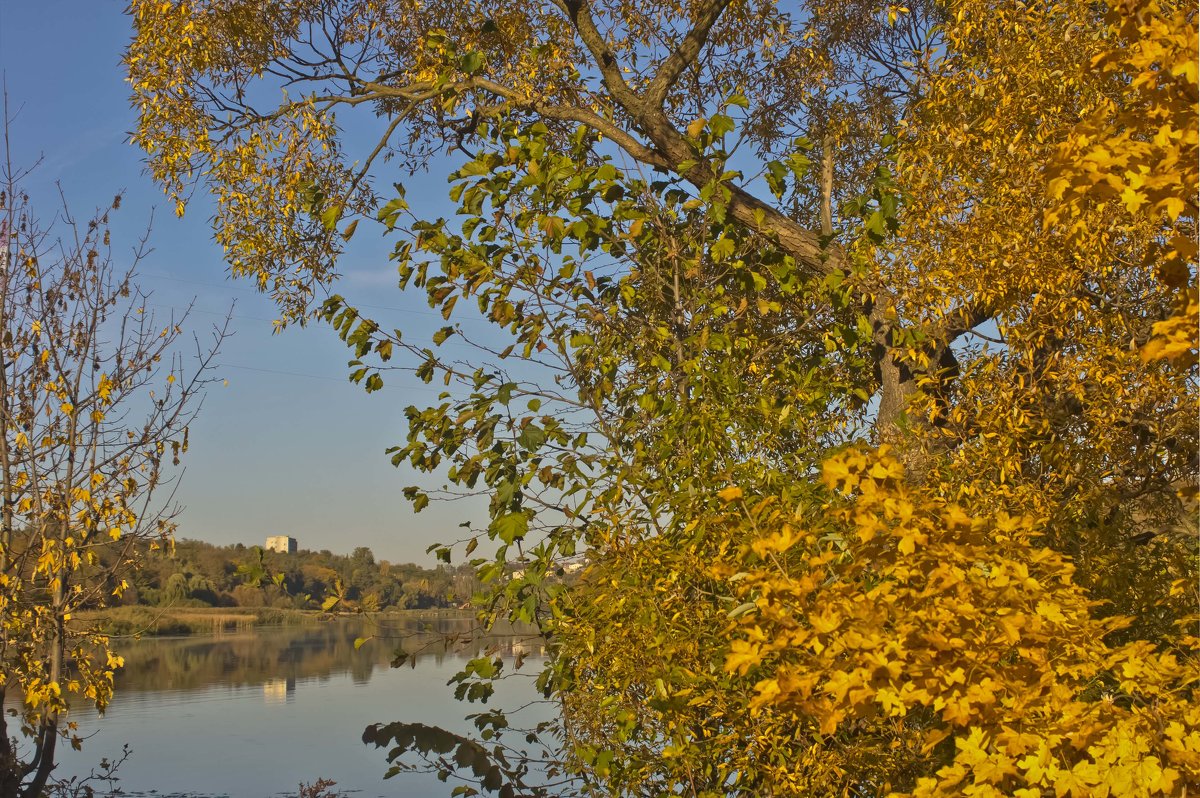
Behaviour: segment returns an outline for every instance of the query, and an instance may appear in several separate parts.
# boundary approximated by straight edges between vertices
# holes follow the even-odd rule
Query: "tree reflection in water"
[[[261,685],[268,704],[286,700],[295,692],[297,683],[312,679],[325,680],[336,674],[348,672],[355,684],[367,684],[377,668],[386,668],[400,658],[406,668],[430,660],[439,667],[447,658],[458,659],[493,651],[508,658],[520,654],[539,658],[543,652],[538,636],[509,629],[484,635],[471,618],[406,619],[392,616],[379,620],[335,619],[302,626],[271,627],[227,633],[223,635],[114,641],[114,647],[125,659],[125,667],[116,673],[117,696],[146,692],[185,691],[220,685],[239,687]],[[357,649],[354,642],[364,640]]]
[[[337,781],[337,790],[365,798],[401,794],[409,798],[446,796],[446,786],[430,775],[406,774],[401,782],[382,780],[388,768],[383,751],[362,743],[362,730],[370,724],[400,720],[441,726],[463,734],[475,728],[464,716],[481,708],[456,702],[447,682],[469,658],[489,653],[528,661],[502,685],[488,707],[523,708],[521,716],[531,726],[553,717],[554,707],[529,704],[529,684],[545,661],[538,637],[510,629],[484,636],[470,618],[421,618],[385,616],[373,623],[356,616],[302,626],[270,627],[213,636],[114,640],[127,665],[118,672],[114,702],[103,719],[84,709],[72,716],[85,740],[82,752],[69,751],[56,775],[66,778],[87,773],[102,757],[117,757],[128,743],[134,753],[119,773],[123,795],[246,798],[295,795],[296,784],[326,778]],[[390,667],[399,650],[406,655],[401,669]]]

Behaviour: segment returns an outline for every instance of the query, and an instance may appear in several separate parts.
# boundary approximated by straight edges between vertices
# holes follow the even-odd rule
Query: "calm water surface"
[[[358,621],[336,621],[318,625],[265,629],[220,636],[114,641],[127,666],[117,676],[116,695],[103,718],[85,710],[72,714],[82,736],[88,736],[81,752],[65,752],[58,775],[85,775],[103,757],[117,757],[128,742],[133,754],[121,768],[119,787],[130,796],[224,796],[238,798],[296,795],[298,784],[323,778],[337,781],[336,790],[358,797],[397,796],[420,798],[449,795],[449,787],[428,774],[401,774],[385,781],[385,751],[362,744],[361,733],[368,724],[398,720],[429,723],[465,733],[471,727],[463,716],[482,707],[455,702],[446,682],[466,660],[488,649],[528,656],[517,676],[500,686],[491,705],[516,706],[529,700],[542,652],[533,638],[519,635],[480,636],[468,620],[394,621],[366,628]],[[535,707],[522,716],[529,726],[549,715],[549,709]],[[389,667],[398,647],[411,655],[403,668]],[[356,650],[353,640],[373,633],[378,636]]]

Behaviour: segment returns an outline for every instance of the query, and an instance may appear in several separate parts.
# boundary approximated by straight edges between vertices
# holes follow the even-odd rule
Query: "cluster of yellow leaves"
[[[304,2],[248,2],[233,4],[195,0],[135,0],[128,9],[136,31],[125,58],[139,121],[132,140],[147,152],[150,170],[182,216],[197,180],[206,180],[216,200],[215,234],[237,276],[248,276],[282,305],[284,320],[304,316],[315,286],[333,278],[333,262],[354,228],[343,221],[368,213],[375,201],[358,167],[369,165],[375,154],[352,165],[341,154],[335,111],[344,107],[347,113],[373,91],[375,110],[420,127],[457,110],[468,95],[454,84],[482,66],[484,51],[497,62],[489,71],[509,84],[514,94],[535,98],[549,82],[576,83],[569,52],[554,42],[568,42],[561,14],[529,15],[524,8],[488,16],[467,3],[361,3],[335,11]],[[268,73],[298,69],[334,57],[305,48],[303,28],[321,25],[323,14],[338,16],[339,39],[328,47],[371,50],[379,59],[372,73],[336,75],[353,88],[343,96],[340,83],[331,93],[307,92],[309,83],[276,81]],[[372,84],[379,74],[388,74],[387,85]],[[456,25],[453,36],[438,28]],[[388,146],[386,135],[376,155]]]
[[[1142,349],[1142,356],[1148,360],[1157,359],[1168,359],[1183,365],[1196,365],[1198,340],[1200,334],[1200,293],[1194,283],[1180,294],[1178,305],[1179,309],[1168,318],[1154,324],[1152,337]]]
[[[1074,236],[1088,235],[1084,208],[1117,200],[1130,213],[1164,220],[1161,238],[1166,243],[1153,247],[1148,255],[1157,262],[1160,279],[1178,292],[1176,312],[1168,319],[1157,323],[1142,355],[1148,359],[1166,358],[1187,366],[1196,364],[1199,310],[1195,277],[1197,253],[1196,228],[1200,182],[1200,126],[1198,122],[1197,29],[1194,6],[1153,0],[1112,0],[1108,16],[1110,47],[1092,58],[1092,69],[1115,80],[1121,101],[1105,97],[1059,148],[1050,170],[1049,197],[1056,202],[1046,211],[1047,223],[1069,225]]]
[[[827,461],[823,477],[833,494],[818,517],[807,507],[794,512],[767,500],[746,511],[758,534],[741,565],[718,565],[739,598],[753,603],[755,611],[742,617],[725,662],[726,671],[755,681],[748,711],[770,725],[787,722],[827,743],[834,757],[839,743],[869,728],[892,738],[881,756],[909,756],[916,747],[936,772],[911,784],[885,780],[901,766],[881,767],[875,786],[922,796],[1175,795],[1186,785],[1200,785],[1200,713],[1196,639],[1185,640],[1175,652],[1156,648],[1145,641],[1110,648],[1104,637],[1122,626],[1121,619],[1096,620],[1093,601],[1072,581],[1073,566],[1061,555],[1034,543],[1035,524],[1029,517],[972,514],[904,481],[902,468],[886,450],[870,453],[854,450]],[[793,777],[794,762],[779,764],[779,784]]]
[[[1194,8],[1156,0],[1112,0],[1108,17],[1109,48],[1092,58],[1091,69],[1116,78],[1123,90],[1120,99],[1105,98],[1058,148],[1057,162],[1050,171],[1049,195],[1057,203],[1047,214],[1048,222],[1057,223],[1077,218],[1082,205],[1116,199],[1131,213],[1164,214],[1173,222],[1183,215],[1195,217],[1197,210],[1198,141],[1197,136],[1197,34]]]
[[[877,261],[881,283],[899,286],[896,313],[933,340],[968,321],[982,336],[961,335],[954,343],[957,365],[947,377],[913,363],[926,389],[910,406],[910,417],[926,421],[921,479],[940,484],[942,496],[994,507],[1017,507],[1046,520],[1046,544],[1074,558],[1079,583],[1137,621],[1129,634],[1153,636],[1178,616],[1179,603],[1166,611],[1166,585],[1196,571],[1191,515],[1175,498],[1179,486],[1195,484],[1195,393],[1186,366],[1196,335],[1196,313],[1187,309],[1194,292],[1195,213],[1195,33],[1187,3],[1132,3],[1108,8],[1076,3],[1022,3],[1005,0],[956,0],[948,5],[947,50],[900,134],[896,178],[905,198],[901,229]],[[1135,213],[1120,197],[1129,187],[1146,192]],[[1183,369],[1146,358],[1171,355]],[[1131,540],[1147,538],[1152,542],[1133,549]]]
[[[231,122],[206,104],[205,84],[218,93],[242,96],[247,83],[260,77],[272,59],[283,55],[282,42],[297,32],[307,16],[304,3],[247,3],[221,10],[204,3],[146,0],[133,3],[129,11],[138,32],[125,58],[139,123],[132,140],[148,153],[149,168],[182,216],[196,180],[205,175],[211,179],[218,208],[216,238],[225,248],[235,274],[250,276],[262,290],[272,292],[288,317],[303,314],[313,284],[329,278],[329,254],[336,250],[336,222],[355,201],[346,170],[338,161],[332,114],[316,107],[311,97],[288,98],[286,91],[276,94],[278,105],[271,112]]]
[[[911,286],[900,293],[898,313],[927,318],[933,332],[957,324],[956,312],[969,304],[994,317],[1012,353],[1053,351],[1056,340],[1104,325],[1097,339],[1116,338],[1118,345],[1149,338],[1149,322],[1115,304],[1149,313],[1154,275],[1178,294],[1176,316],[1157,327],[1147,356],[1182,358],[1185,365],[1197,330],[1184,291],[1196,264],[1196,39],[1194,8],[1168,0],[1116,2],[1103,23],[1086,4],[1028,4],[979,0],[958,0],[949,7],[953,19],[945,28],[949,51],[903,130],[898,165],[900,183],[908,199],[903,234],[891,248],[890,260],[904,265],[902,273],[883,271],[882,282]],[[1097,295],[1109,301],[1095,308]]]
[[[1040,236],[1045,190],[1040,172],[1054,150],[1057,132],[1077,116],[1086,80],[1075,73],[1077,60],[1096,48],[1084,21],[1088,12],[1076,3],[1024,4],[991,0],[958,0],[947,5],[946,53],[899,130],[896,176],[905,198],[900,237],[886,245],[890,257],[878,260],[880,285],[894,287],[899,317],[931,321],[933,328],[967,299],[996,313],[1004,310],[1016,299],[1040,292],[1051,298],[1075,286],[1080,276],[1054,240]]]

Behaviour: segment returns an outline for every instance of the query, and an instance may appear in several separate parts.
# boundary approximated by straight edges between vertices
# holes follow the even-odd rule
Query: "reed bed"
[[[266,608],[162,608],[139,606],[130,606],[80,613],[77,617],[78,623],[89,624],[99,623],[103,631],[112,636],[177,636],[197,634],[219,634],[246,631],[258,626],[296,625],[319,622],[322,614],[312,611]]]

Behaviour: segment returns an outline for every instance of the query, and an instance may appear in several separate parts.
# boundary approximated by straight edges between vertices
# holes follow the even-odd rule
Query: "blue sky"
[[[366,544],[382,559],[430,563],[424,549],[432,542],[459,537],[458,522],[483,516],[471,507],[434,504],[415,516],[399,491],[423,479],[409,470],[393,468],[383,450],[405,438],[404,406],[433,401],[436,389],[392,377],[384,391],[369,395],[346,380],[348,351],[327,327],[315,325],[272,335],[273,304],[242,282],[228,280],[220,249],[211,240],[208,209],[198,201],[178,220],[142,168],[142,153],[126,142],[134,123],[119,57],[131,33],[120,2],[109,0],[0,0],[0,64],[15,119],[11,131],[14,160],[21,165],[44,159],[28,188],[44,212],[54,210],[56,180],[76,213],[84,216],[122,190],[126,196],[114,225],[114,244],[131,246],[153,213],[152,256],[143,264],[141,282],[159,311],[184,307],[195,297],[193,327],[206,329],[234,306],[234,335],[222,348],[217,376],[229,382],[211,389],[191,433],[191,446],[176,499],[185,506],[177,536],[223,543],[259,544],[270,534],[293,534],[304,548],[345,552]],[[403,295],[395,286],[395,270],[385,257],[391,246],[375,228],[361,227],[340,267],[344,276],[335,289],[353,302],[368,303],[380,323],[418,332],[444,324],[417,295]],[[408,180],[409,197],[425,197],[434,213],[447,213],[445,171],[435,170],[429,175]]]

